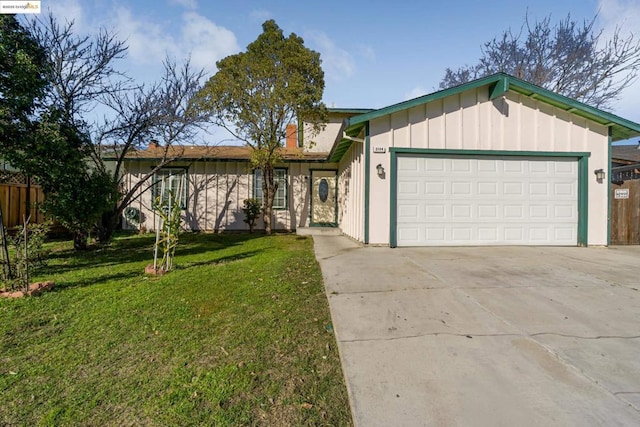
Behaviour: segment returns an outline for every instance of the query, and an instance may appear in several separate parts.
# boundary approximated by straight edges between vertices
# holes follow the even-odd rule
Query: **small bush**
[[[12,246],[11,269],[11,278],[7,281],[9,290],[18,290],[21,286],[26,290],[28,287],[29,276],[33,273],[33,270],[46,265],[46,259],[48,254],[48,250],[44,249],[44,244],[47,234],[51,227],[51,222],[47,221],[39,224],[27,224],[27,231],[26,254],[25,253],[25,239],[24,226],[20,227],[18,231],[10,241]]]
[[[245,214],[245,218],[244,222],[248,224],[251,233],[252,233],[255,225],[255,222],[260,214],[261,210],[261,204],[259,200],[254,198],[244,199],[243,206],[243,210]]]

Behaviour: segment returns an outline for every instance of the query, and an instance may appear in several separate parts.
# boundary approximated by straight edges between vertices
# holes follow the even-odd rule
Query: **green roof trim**
[[[509,80],[505,77],[501,78],[495,83],[490,86],[490,91],[489,100],[493,100],[503,95],[508,92],[509,88]]]
[[[347,135],[352,136],[359,134],[363,128],[365,123],[373,119],[422,105],[467,91],[487,86],[490,100],[500,97],[511,91],[550,105],[567,112],[610,128],[612,142],[633,138],[640,135],[640,124],[622,118],[614,114],[589,106],[583,103],[558,94],[504,73],[498,73],[493,75],[482,78],[457,86],[439,91],[413,99],[395,104],[376,110],[371,110],[347,119],[342,129]],[[339,153],[345,153],[352,141],[344,140],[342,130],[336,141],[336,148],[330,157],[331,161],[335,162],[340,160]]]
[[[328,157],[328,162],[338,162],[351,146],[354,141],[350,138],[355,138],[360,134],[367,124],[365,123],[346,128],[349,119],[345,119],[340,129],[333,147]],[[344,136],[346,134],[350,139]]]
[[[454,87],[436,92],[386,107],[364,114],[350,118],[347,128],[347,132],[351,126],[366,122],[372,119],[408,109],[466,91],[489,85],[497,82],[500,76],[507,76],[505,73],[498,75],[494,75],[476,80]]]

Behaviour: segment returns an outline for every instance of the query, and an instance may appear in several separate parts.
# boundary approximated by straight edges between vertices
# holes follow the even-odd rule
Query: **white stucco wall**
[[[387,172],[391,171],[389,147],[433,149],[446,149],[520,151],[590,152],[588,171],[588,245],[607,245],[607,181],[601,184],[596,182],[593,171],[600,168],[608,170],[608,128],[527,97],[511,92],[495,100],[489,100],[487,87],[469,91],[378,118],[370,121],[370,203],[370,220],[369,243],[374,244],[389,244],[389,218],[390,184],[389,173],[383,180],[376,175],[376,166],[381,163]],[[385,147],[386,154],[373,153],[374,147]]]

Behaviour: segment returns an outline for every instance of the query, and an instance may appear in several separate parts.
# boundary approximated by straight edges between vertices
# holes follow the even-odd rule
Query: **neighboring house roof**
[[[363,114],[368,113],[374,111],[374,109],[366,108],[327,108],[330,114],[331,113],[353,114]]]
[[[457,86],[359,115],[346,120],[330,154],[330,161],[338,161],[354,141],[348,137],[356,137],[370,120],[425,104],[467,91],[485,86],[488,87],[490,100],[496,99],[509,91],[515,92],[600,124],[611,128],[611,141],[625,140],[640,135],[640,124],[622,118],[611,113],[606,112],[532,84],[504,73],[498,73]]]
[[[130,151],[125,158],[131,160],[159,160],[165,158],[171,159],[200,160],[239,161],[248,161],[251,157],[252,148],[247,146],[172,146],[165,152],[165,147],[159,146],[151,146],[147,149]],[[328,153],[324,152],[305,152],[298,148],[282,148],[282,160],[289,162],[303,162],[326,161],[328,157]],[[106,157],[105,160],[114,160],[114,158]]]
[[[621,145],[617,146],[612,146],[612,159],[614,162],[628,164],[635,164],[640,163],[640,145]]]

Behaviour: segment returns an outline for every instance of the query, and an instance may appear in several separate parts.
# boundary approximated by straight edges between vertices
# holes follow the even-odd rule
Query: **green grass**
[[[152,261],[153,236],[120,236],[108,247],[82,253],[73,252],[69,241],[48,244],[52,251],[48,268],[33,278],[55,280],[55,290],[38,297],[0,301],[0,425],[351,425],[347,396],[333,333],[321,275],[309,239],[291,235],[276,236],[191,234],[182,236],[175,260],[178,269],[160,278],[143,275],[144,266]]]

